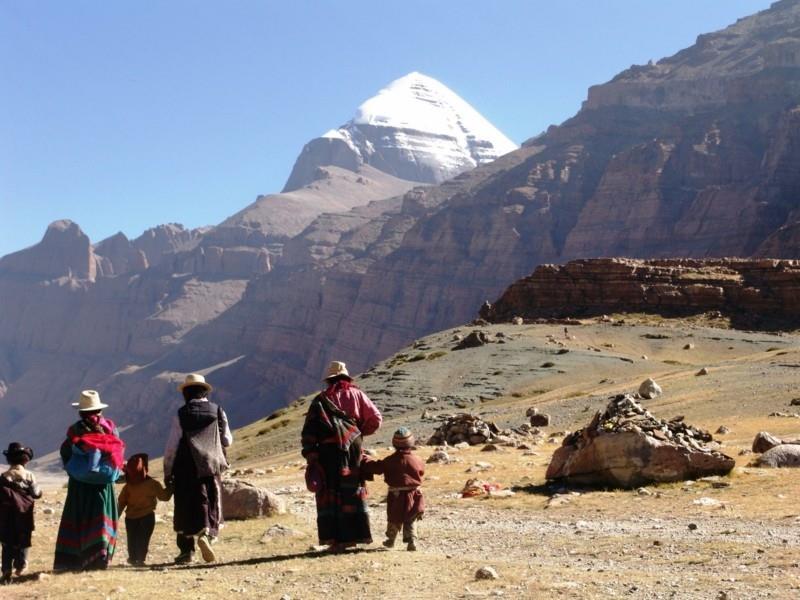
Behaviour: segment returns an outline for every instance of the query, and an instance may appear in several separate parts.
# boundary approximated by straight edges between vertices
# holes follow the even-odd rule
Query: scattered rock
[[[645,409],[630,395],[619,395],[611,398],[604,412],[598,412],[587,426],[565,437],[560,448],[556,450],[547,469],[546,478],[550,480],[563,480],[580,485],[634,488],[650,482],[671,482],[697,478],[702,476],[728,474],[735,465],[734,459],[707,446],[713,440],[709,433],[686,424],[681,420],[666,421],[658,419]]]
[[[426,462],[429,464],[447,464],[451,462],[450,457],[448,453],[442,450],[437,450],[432,453],[429,457]]]
[[[511,319],[511,323],[515,325],[523,325],[524,321],[522,317],[516,316]]]
[[[662,388],[658,385],[656,381],[651,378],[648,378],[641,383],[638,390],[639,396],[646,399],[654,399],[662,394]]]
[[[791,400],[789,404],[791,406],[800,406],[800,398],[795,398]]]
[[[499,451],[500,447],[494,444],[489,443],[483,446],[481,449],[482,452],[490,452]]]
[[[269,516],[286,513],[285,501],[273,493],[263,488],[259,488],[248,482],[235,479],[224,479],[222,483],[222,504],[224,517],[228,519],[246,519],[264,516]]]
[[[43,514],[46,515],[53,515],[55,511],[54,510],[53,508],[49,507],[45,507],[42,511]]]
[[[708,497],[700,497],[702,498],[695,499],[692,503],[693,505],[709,507],[716,506],[720,506],[722,503],[718,500]]]
[[[463,349],[479,347],[490,343],[490,339],[486,332],[482,330],[474,330],[454,346],[453,350],[461,350]]]
[[[773,412],[768,415],[770,417],[793,418],[800,418],[800,414],[796,413],[789,413],[777,411]]]
[[[752,444],[752,451],[758,453],[763,453],[773,448],[782,444],[783,442],[768,432],[764,431],[760,431],[755,437]]]
[[[695,348],[695,345],[692,343],[688,343],[684,345],[683,349],[686,350],[691,350]]]
[[[695,531],[699,528],[698,527],[695,523],[689,523],[688,526],[687,526],[690,531]]]
[[[47,573],[43,572],[39,572],[36,576],[36,580],[39,581],[46,581],[50,579],[51,575]]]
[[[695,375],[696,376],[705,376],[709,374],[709,372],[707,368],[706,367],[702,367]]]
[[[717,434],[722,435],[730,433],[730,428],[724,425],[722,425],[714,432]]]
[[[534,427],[546,427],[550,425],[551,418],[550,415],[544,413],[540,413],[538,408],[532,407],[526,411],[526,415],[530,420],[530,425]]]
[[[489,566],[483,566],[476,571],[475,576],[475,580],[495,580],[499,579],[499,575],[493,567]]]
[[[550,361],[545,361],[547,362],[542,363],[541,368],[551,368],[556,366],[554,362]]]
[[[305,535],[304,533],[285,526],[280,524],[274,524],[267,529],[260,540],[261,543],[267,543],[272,539],[278,537],[301,537]]]
[[[769,449],[756,460],[756,466],[774,468],[796,468],[800,467],[800,444],[782,444]]]
[[[428,445],[436,445],[447,444],[454,445],[463,442],[473,445],[483,444],[493,441],[493,437],[501,433],[494,423],[484,421],[477,416],[466,413],[441,417],[445,420],[428,440]]]

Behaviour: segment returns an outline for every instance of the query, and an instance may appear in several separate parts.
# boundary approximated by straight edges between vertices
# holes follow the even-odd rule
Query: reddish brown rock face
[[[704,313],[714,311],[729,315],[737,324],[768,327],[800,324],[800,261],[755,259],[711,259],[707,260],[683,259],[640,260],[615,258],[576,260],[561,266],[541,265],[531,275],[512,284],[495,304],[481,313],[482,317],[493,322],[509,321],[515,317],[533,319],[540,318],[588,316],[625,312],[641,312],[675,316]]]

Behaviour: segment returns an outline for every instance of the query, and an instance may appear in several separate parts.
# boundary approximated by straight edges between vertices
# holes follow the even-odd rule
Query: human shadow
[[[182,565],[178,565],[173,562],[168,562],[148,565],[133,569],[139,571],[160,570],[166,568],[173,568],[177,570],[187,570],[217,568],[229,566],[246,566],[270,563],[277,563],[297,559],[306,559],[361,554],[377,552],[386,552],[385,548],[357,548],[338,553],[334,553],[326,551],[313,551],[255,557],[244,559],[206,563],[201,562]]]

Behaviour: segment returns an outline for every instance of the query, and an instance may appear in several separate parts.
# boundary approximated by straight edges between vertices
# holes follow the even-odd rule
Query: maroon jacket
[[[385,481],[390,488],[387,500],[387,518],[390,523],[401,523],[413,520],[424,513],[424,499],[419,487],[422,483],[425,468],[422,460],[407,449],[401,449],[381,460],[364,460],[361,467],[363,475],[383,475]],[[393,488],[412,488],[401,490],[393,490]]]

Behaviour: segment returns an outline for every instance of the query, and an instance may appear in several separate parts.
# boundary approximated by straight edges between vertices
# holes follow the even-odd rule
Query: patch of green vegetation
[[[680,365],[685,365],[688,363],[684,363],[680,361],[668,359],[669,360],[665,360],[661,361],[666,364],[679,366]]]
[[[565,399],[569,399],[579,397],[586,395],[587,395],[587,392],[581,391],[575,391],[577,392],[572,392],[564,396]]]
[[[408,362],[414,362],[424,360],[427,358],[427,354],[423,353],[420,353],[415,355],[408,359]]]
[[[767,349],[766,352],[776,352],[782,349],[778,347],[771,347]]]
[[[549,361],[542,363],[541,368],[551,368],[556,366],[555,363],[551,362],[552,361]]]
[[[789,354],[789,352],[787,351],[782,351],[777,353],[776,352],[776,356],[781,356]]]
[[[257,432],[256,436],[260,436],[272,431],[288,426],[291,422],[291,419],[284,419],[272,423],[268,426],[262,429]]]
[[[427,356],[427,360],[434,360],[448,354],[448,350],[438,350],[433,352],[432,352]]]

